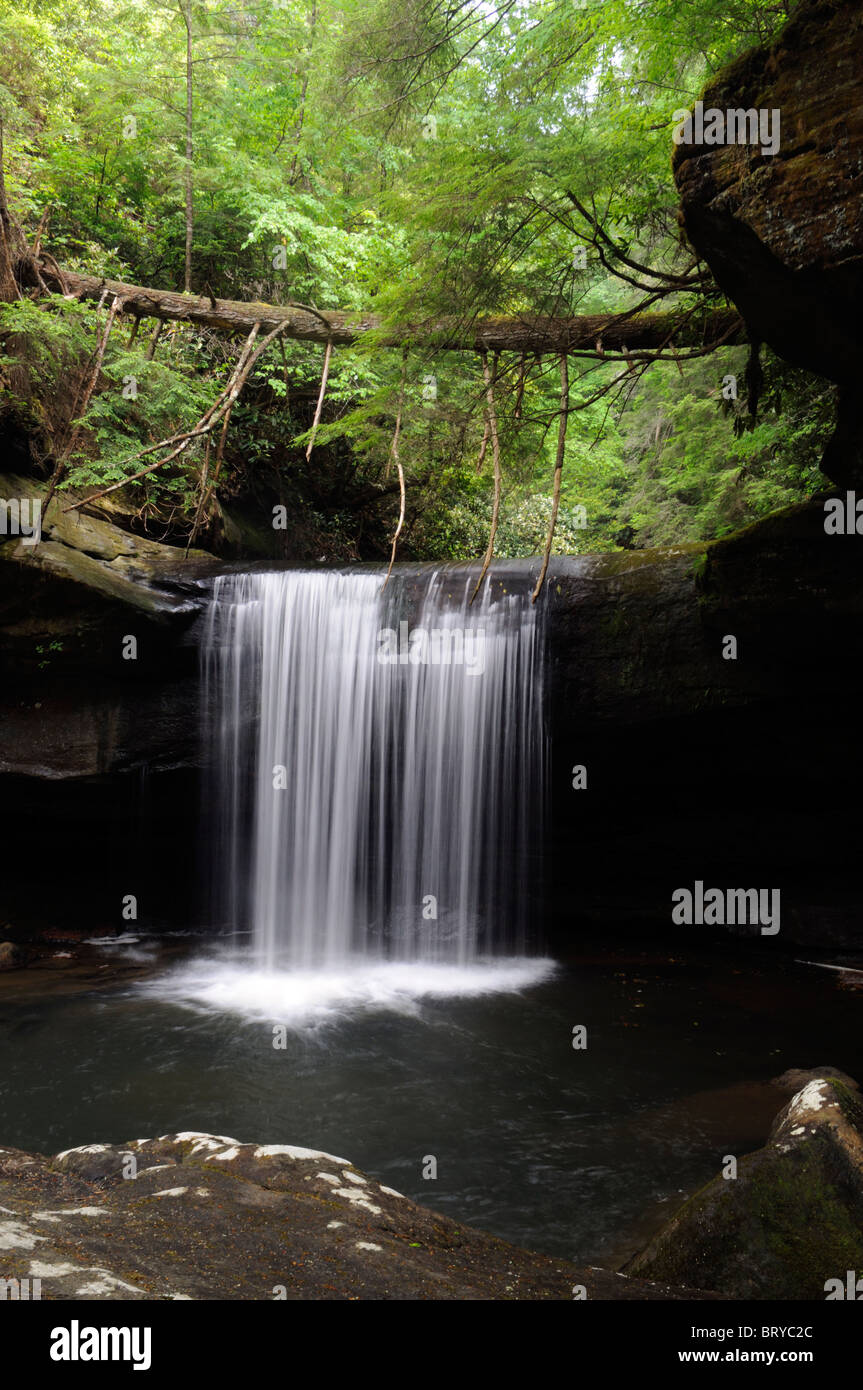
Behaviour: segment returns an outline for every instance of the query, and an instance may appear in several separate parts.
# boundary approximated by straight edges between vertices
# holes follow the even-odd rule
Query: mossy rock
[[[838,1078],[825,1076],[807,1083],[779,1115],[766,1147],[739,1160],[737,1179],[718,1176],[686,1202],[648,1247],[629,1262],[624,1271],[632,1276],[710,1290],[741,1299],[824,1300],[826,1280],[838,1278],[844,1282],[847,1270],[863,1271],[863,1105],[854,1090]]]

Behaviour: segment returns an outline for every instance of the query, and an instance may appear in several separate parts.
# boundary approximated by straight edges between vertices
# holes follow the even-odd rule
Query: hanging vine
[[[567,355],[562,353],[560,360],[561,391],[558,436],[554,473],[552,511],[547,535],[542,568],[532,595],[532,602],[536,603],[546,578],[559,508],[569,409],[569,383]]]

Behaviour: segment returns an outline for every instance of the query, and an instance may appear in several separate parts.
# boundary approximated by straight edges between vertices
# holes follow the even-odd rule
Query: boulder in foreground
[[[360,1172],[346,1159],[301,1147],[241,1143],[228,1137],[188,1132],[116,1146],[94,1143],[47,1158],[14,1150],[0,1150],[0,1277],[41,1280],[41,1299],[274,1300],[572,1300],[573,1286],[582,1285],[589,1299],[689,1299],[694,1295],[523,1250],[428,1210]]]
[[[644,1250],[625,1265],[626,1274],[714,1291],[738,1299],[825,1300],[827,1281],[839,1279],[845,1287],[847,1271],[863,1272],[863,1107],[855,1085],[840,1073],[809,1078],[776,1119],[767,1146],[739,1160],[737,1179],[717,1177],[692,1197]]]

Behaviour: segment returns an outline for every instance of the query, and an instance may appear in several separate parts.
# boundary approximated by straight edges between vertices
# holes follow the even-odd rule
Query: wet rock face
[[[863,338],[859,331],[859,313],[863,303],[863,11],[855,0],[806,0],[771,47],[750,52],[722,71],[703,93],[704,108],[730,109],[751,108],[781,112],[778,153],[765,155],[758,144],[677,145],[672,163],[681,201],[680,219],[691,243],[707,261],[723,289],[741,309],[751,330],[790,360],[841,383],[856,378],[863,366]]]
[[[830,1079],[838,1081],[851,1091],[859,1091],[859,1084],[844,1072],[832,1066],[826,1066],[810,1069],[791,1068],[772,1080],[771,1085],[785,1094],[792,1097],[812,1082]]]
[[[670,927],[671,891],[700,879],[710,886],[782,890],[782,940],[859,948],[863,941],[859,904],[857,823],[847,813],[863,777],[863,746],[857,734],[863,687],[863,589],[855,538],[825,535],[823,503],[817,500],[776,515],[720,542],[553,560],[548,584],[547,671],[553,812],[548,826],[549,946],[569,943],[581,928]],[[16,577],[0,594],[0,846],[19,871],[3,882],[0,916],[20,928],[122,928],[121,905],[147,863],[146,922],[155,929],[211,925],[195,875],[202,809],[198,636],[202,619],[188,613],[189,603],[206,604],[204,583],[186,588],[162,578],[130,584],[136,602],[118,602],[85,582],[47,576],[27,557],[8,565],[0,552],[0,567]],[[94,534],[84,522],[62,545],[77,538],[111,567],[129,537]],[[494,569],[495,581],[524,578],[536,565],[516,561]],[[136,605],[141,602],[165,601],[168,613],[155,619]],[[122,659],[124,634],[138,636],[137,660]],[[573,765],[586,767],[589,791],[573,790]],[[738,660],[723,659],[726,633],[739,642]],[[45,845],[50,844],[51,874],[45,875]]]
[[[10,941],[0,941],[0,971],[6,971],[20,968],[24,963],[24,953],[16,944]]]
[[[863,944],[859,899],[859,849],[846,807],[854,804],[863,771],[863,749],[857,736],[863,672],[856,655],[863,641],[863,587],[855,538],[826,536],[822,502],[790,508],[719,542],[654,552],[632,552],[554,561],[549,596],[550,791],[553,808],[548,830],[549,904],[554,948],[563,948],[584,929],[613,933],[671,929],[671,891],[703,879],[705,885],[780,889],[783,921],[778,941],[859,949]],[[573,789],[573,765],[586,768],[586,790]],[[723,658],[728,633],[738,641],[736,659]],[[801,730],[831,730],[810,744]]]
[[[810,1077],[778,1116],[766,1147],[739,1160],[736,1178],[719,1176],[691,1198],[643,1252],[626,1265],[627,1274],[716,1290],[734,1298],[824,1300],[834,1287],[845,1286],[848,1271],[863,1269],[863,1108],[854,1082],[849,1085],[839,1075],[800,1073],[800,1079]]]
[[[838,435],[824,457],[824,472],[840,484],[863,478],[863,423],[853,395],[863,367],[863,337],[859,328],[863,299],[863,11],[856,0],[804,0],[772,46],[747,53],[720,73],[703,93],[704,109],[780,111],[779,152],[765,155],[758,144],[680,144],[674,149],[673,170],[681,200],[680,221],[691,244],[707,262],[723,290],[741,311],[754,338],[766,342],[785,359],[838,383],[842,389]]]
[[[211,557],[194,551],[187,562],[181,550],[132,535],[113,519],[63,511],[75,494],[62,494],[42,519],[41,538],[36,545],[14,535],[0,537],[0,773],[58,779],[85,778],[147,766],[172,768],[196,757],[197,652],[189,633],[204,602],[196,581],[212,567]],[[8,474],[0,476],[0,498],[42,500],[46,484]],[[135,642],[135,659],[126,659],[130,638]]]
[[[230,1137],[189,1132],[117,1145],[93,1143],[48,1158],[0,1148],[0,1239],[4,1278],[41,1279],[41,1299],[496,1299],[571,1300],[578,1284],[588,1297],[621,1300],[691,1298],[690,1294],[524,1251],[419,1206],[356,1169],[346,1158],[291,1145],[242,1143]]]

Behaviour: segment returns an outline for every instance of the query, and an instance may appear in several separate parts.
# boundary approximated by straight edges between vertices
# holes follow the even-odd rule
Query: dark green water
[[[285,1050],[273,1048],[272,999],[253,1008],[249,986],[225,967],[182,966],[184,974],[71,992],[61,973],[44,973],[30,990],[23,975],[0,977],[0,1144],[47,1152],[93,1141],[117,1142],[180,1130],[207,1130],[246,1141],[294,1143],[343,1155],[402,1193],[525,1246],[590,1262],[617,1261],[636,1248],[678,1200],[718,1171],[724,1155],[757,1148],[785,1099],[765,1082],[788,1068],[831,1064],[863,1077],[859,994],[841,988],[837,976],[736,942],[701,952],[601,950],[572,959],[547,981],[517,992],[419,998],[405,987],[334,992],[291,1014]],[[572,1028],[588,1027],[587,1050],[572,1049]],[[423,1160],[431,1154],[437,1159],[437,1180],[422,1179]]]

